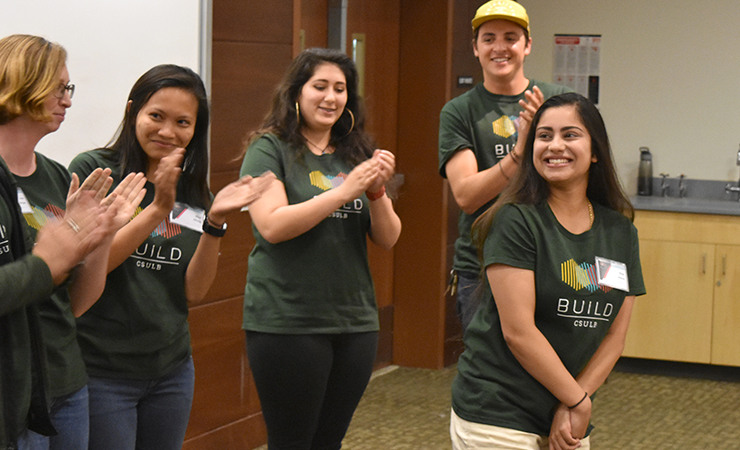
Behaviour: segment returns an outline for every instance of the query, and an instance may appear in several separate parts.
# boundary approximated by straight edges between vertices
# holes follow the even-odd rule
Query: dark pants
[[[340,334],[336,335],[286,335],[246,331],[247,350],[249,362],[261,404],[268,435],[268,449],[273,450],[338,450],[371,375],[376,354],[378,332]]]

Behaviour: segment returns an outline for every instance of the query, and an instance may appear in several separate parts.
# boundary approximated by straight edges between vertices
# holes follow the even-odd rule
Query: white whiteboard
[[[134,82],[148,69],[158,64],[171,63],[186,66],[200,73],[201,33],[201,0],[12,0],[0,0],[0,37],[18,33],[38,35],[64,46],[68,53],[67,65],[71,81],[76,87],[72,104],[60,129],[42,139],[36,150],[66,166],[77,153],[105,145],[113,136],[122,119],[128,94]]]

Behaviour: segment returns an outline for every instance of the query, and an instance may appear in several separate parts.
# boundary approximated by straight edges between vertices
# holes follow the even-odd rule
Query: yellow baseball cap
[[[504,19],[515,23],[527,30],[527,33],[530,34],[528,15],[524,7],[520,4],[511,0],[491,0],[479,7],[472,21],[472,28],[474,32],[479,26],[485,22],[496,19]]]

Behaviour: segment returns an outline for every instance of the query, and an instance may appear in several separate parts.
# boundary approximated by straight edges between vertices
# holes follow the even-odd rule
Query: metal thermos
[[[652,171],[652,156],[648,147],[640,147],[640,161],[638,171],[638,187],[637,191],[638,195],[647,196],[651,196],[653,183],[652,180],[653,176]]]

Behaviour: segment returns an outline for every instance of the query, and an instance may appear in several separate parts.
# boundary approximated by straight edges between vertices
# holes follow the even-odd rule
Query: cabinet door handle
[[[722,275],[725,276],[726,274],[726,255],[723,255],[722,258]]]
[[[702,260],[701,269],[702,274],[706,274],[706,263],[707,255],[705,252],[702,256]]]

